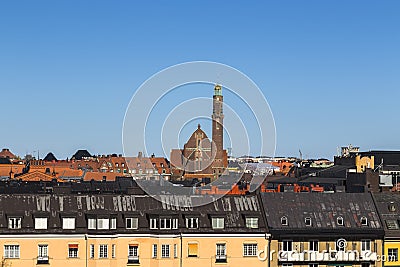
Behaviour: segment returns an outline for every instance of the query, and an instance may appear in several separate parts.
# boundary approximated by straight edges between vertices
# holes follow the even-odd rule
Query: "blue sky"
[[[179,63],[197,60],[215,61],[230,65],[245,73],[260,87],[269,103],[275,118],[277,135],[277,155],[297,155],[300,148],[306,157],[333,157],[337,146],[351,144],[361,146],[362,150],[379,149],[400,149],[399,101],[400,95],[400,1],[358,1],[267,1],[256,3],[225,1],[162,1],[158,2],[118,1],[6,1],[0,2],[0,103],[3,113],[1,117],[0,146],[9,148],[20,156],[40,149],[42,156],[51,150],[59,159],[71,156],[77,149],[85,148],[94,154],[122,153],[121,131],[125,110],[134,92],[147,78],[164,68]]]

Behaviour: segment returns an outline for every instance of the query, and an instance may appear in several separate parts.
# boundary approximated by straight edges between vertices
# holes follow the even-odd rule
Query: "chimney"
[[[139,152],[138,154],[138,158],[142,158],[143,155],[142,152]]]

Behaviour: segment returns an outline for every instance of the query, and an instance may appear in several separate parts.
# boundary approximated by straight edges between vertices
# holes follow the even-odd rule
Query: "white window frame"
[[[343,226],[344,225],[344,221],[343,217],[339,216],[338,218],[337,216],[337,225],[339,226]]]
[[[158,219],[156,218],[150,218],[150,229],[158,229]]]
[[[79,248],[73,247],[68,247],[68,258],[78,258],[78,256]]]
[[[95,245],[94,244],[90,244],[90,257],[91,259],[95,258]]]
[[[288,224],[288,220],[286,216],[282,216],[281,219],[281,223],[283,226],[287,226]]]
[[[174,258],[178,258],[178,249],[177,244],[174,244]]]
[[[186,220],[186,228],[191,229],[196,229],[200,228],[198,226],[198,219],[200,218],[194,217],[187,217]]]
[[[99,247],[99,258],[108,258],[108,245],[106,244],[100,244]]]
[[[96,219],[94,218],[88,218],[88,229],[96,229],[97,227]]]
[[[128,248],[128,257],[139,257],[139,246],[137,245],[129,245]]]
[[[224,229],[224,218],[222,217],[213,217],[212,220],[212,228],[215,229]]]
[[[9,217],[8,220],[8,229],[21,229],[22,225],[22,218],[20,217]]]
[[[4,245],[4,258],[7,259],[16,259],[20,258],[20,246],[18,245]]]
[[[364,239],[366,240],[361,240],[361,251],[369,251],[370,253],[371,249],[371,242],[372,244],[371,240],[370,240]]]
[[[170,245],[168,244],[162,244],[161,247],[161,258],[170,258]]]
[[[111,218],[110,221],[110,229],[116,229],[117,227],[117,218]]]
[[[306,217],[304,220],[306,226],[312,226],[312,221],[311,217]]]
[[[246,222],[246,228],[253,229],[258,229],[259,227],[259,218],[257,217],[247,217],[245,218]]]
[[[48,245],[46,244],[39,244],[38,247],[38,259],[48,259]]]
[[[75,218],[71,217],[63,217],[62,220],[62,229],[75,229]]]
[[[368,226],[368,221],[367,217],[363,216],[362,218],[361,216],[361,224],[364,226]]]
[[[138,229],[138,218],[136,217],[129,217],[125,219],[126,223],[126,229]]]
[[[157,258],[158,256],[158,246],[157,244],[153,244],[152,247],[152,258]]]
[[[160,218],[159,221],[159,229],[165,230],[166,229],[172,229],[172,218]]]
[[[317,240],[309,240],[309,251],[318,252],[319,250],[319,241]]]
[[[282,240],[282,251],[293,251],[293,240]]]
[[[97,218],[97,229],[100,230],[106,230],[110,229],[110,219],[108,218]]]
[[[216,256],[225,256],[227,255],[226,248],[226,243],[217,243],[216,246]]]
[[[35,229],[47,229],[48,225],[47,226],[48,222],[48,218],[46,217],[36,217],[35,220]]]
[[[258,244],[256,243],[246,243],[244,244],[243,245],[243,256],[246,257],[255,257],[257,256],[258,248]]]
[[[116,244],[112,244],[111,256],[112,258],[116,258]]]

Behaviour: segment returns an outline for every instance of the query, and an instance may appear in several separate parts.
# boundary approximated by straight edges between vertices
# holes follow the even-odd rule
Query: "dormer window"
[[[281,224],[285,226],[289,225],[288,224],[288,220],[286,216],[282,216],[284,217],[281,217]]]
[[[390,202],[388,206],[388,210],[391,212],[395,212],[396,211],[396,207],[394,203],[395,202]]]
[[[337,217],[337,225],[342,226],[344,225],[344,221],[342,217]]]
[[[306,217],[305,220],[306,227],[307,226],[312,226],[312,221],[310,217]]]
[[[361,224],[364,226],[368,226],[368,221],[366,217],[364,216],[362,217],[361,218]]]

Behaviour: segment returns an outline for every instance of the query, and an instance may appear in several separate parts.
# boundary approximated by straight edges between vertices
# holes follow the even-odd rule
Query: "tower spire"
[[[217,176],[222,174],[224,166],[223,155],[224,151],[223,150],[223,117],[224,119],[223,110],[223,103],[222,88],[220,84],[216,84],[214,88],[213,103],[212,126],[212,141],[214,144],[211,148],[216,150],[211,152],[215,157],[213,163],[213,173]]]

